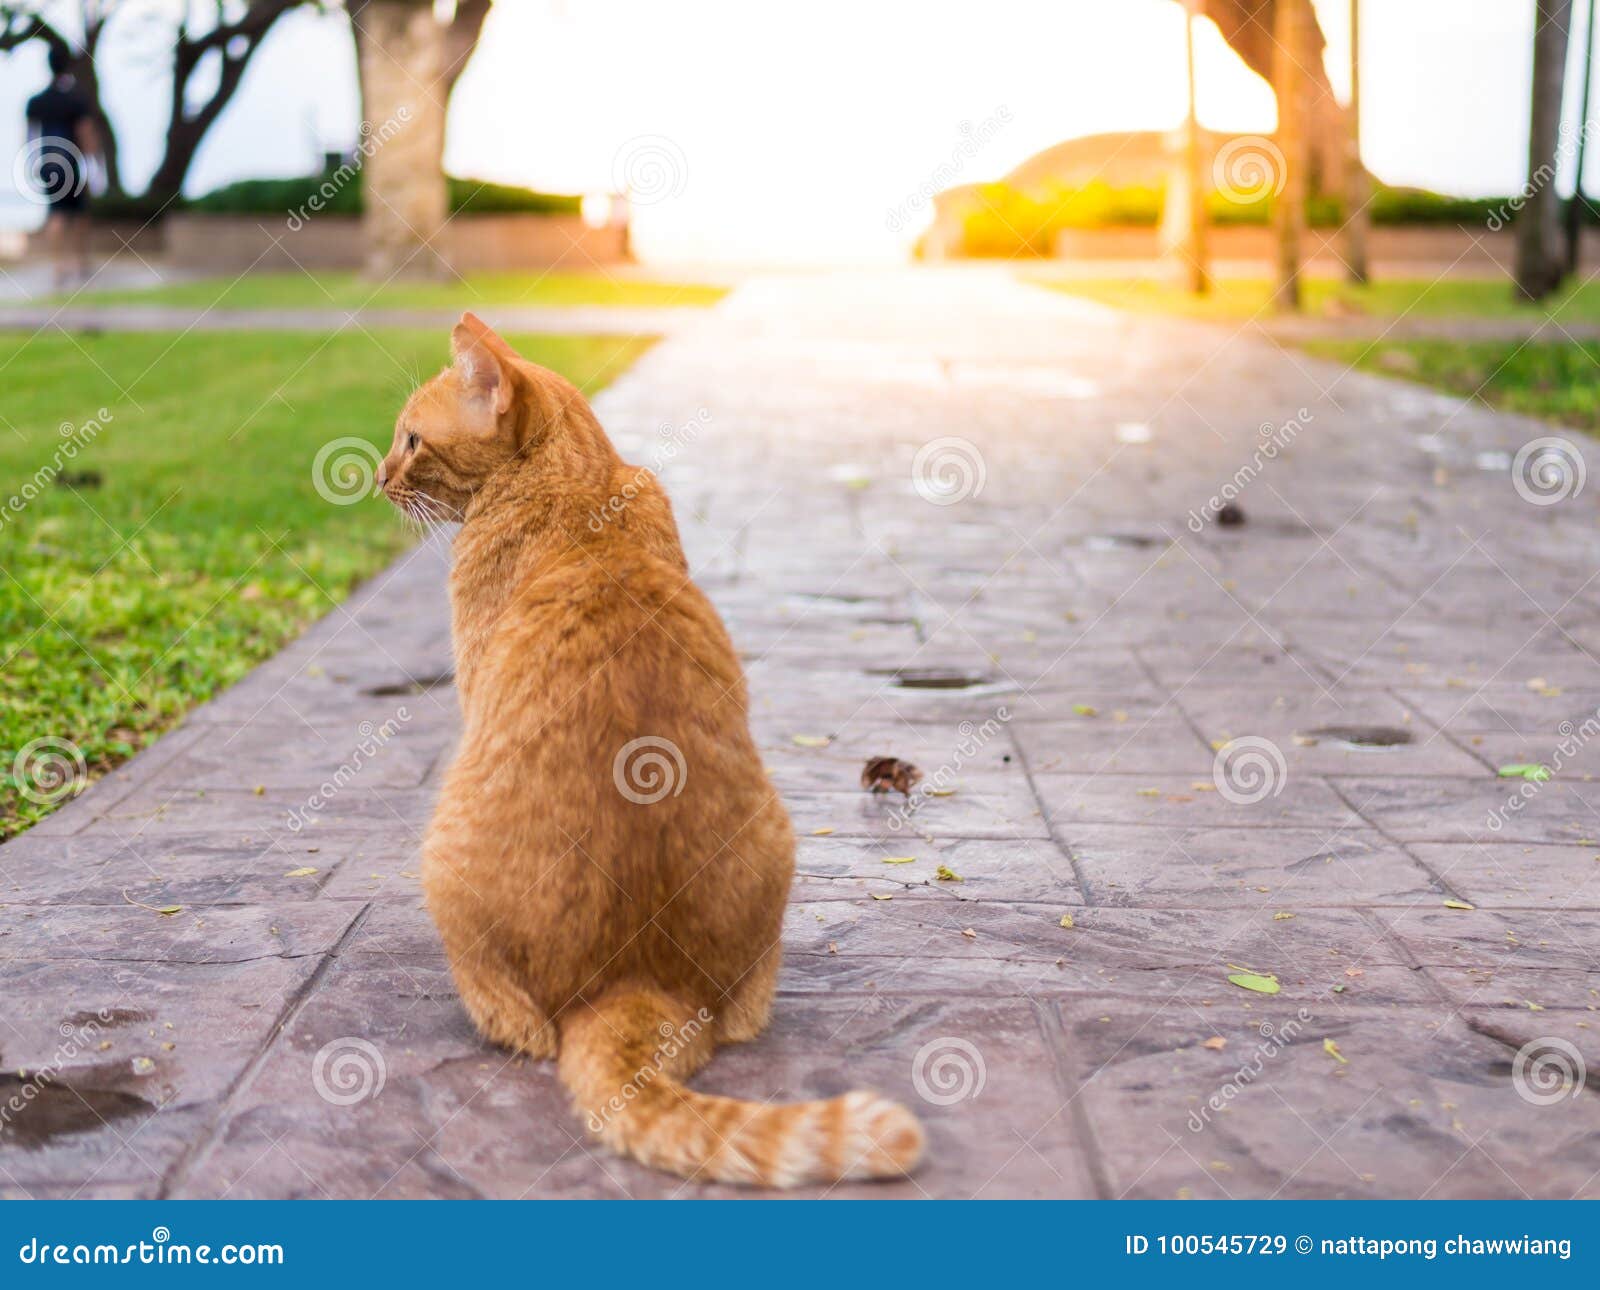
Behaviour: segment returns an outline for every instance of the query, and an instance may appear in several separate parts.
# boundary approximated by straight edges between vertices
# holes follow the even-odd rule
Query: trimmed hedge
[[[1062,230],[1116,227],[1155,227],[1161,220],[1165,189],[1158,187],[1113,187],[1100,181],[1076,190],[1054,185],[1023,191],[1000,181],[979,186],[979,203],[963,217],[963,253],[973,256],[1051,255],[1056,236]],[[1507,225],[1515,217],[1510,198],[1457,199],[1421,189],[1375,187],[1369,209],[1373,224],[1397,226],[1458,225],[1488,226],[1492,216]],[[1208,199],[1209,221],[1216,226],[1263,225],[1270,220],[1271,202],[1265,197],[1249,202],[1231,201],[1215,192]],[[1312,227],[1337,227],[1342,220],[1342,200],[1331,196],[1312,196],[1307,202],[1307,218]],[[1589,223],[1600,223],[1594,206],[1585,210]]]
[[[183,209],[202,213],[283,215],[313,206],[320,213],[358,215],[364,207],[359,172],[347,172],[342,183],[336,170],[321,175],[239,181],[180,203]],[[504,213],[575,214],[581,209],[580,196],[547,193],[450,176],[446,178],[450,213]]]

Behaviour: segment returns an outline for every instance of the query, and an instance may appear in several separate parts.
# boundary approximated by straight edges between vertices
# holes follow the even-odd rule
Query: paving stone
[[[1075,825],[1061,829],[1061,837],[1098,904],[1158,907],[1234,907],[1242,903],[1287,902],[1295,907],[1405,905],[1445,895],[1430,873],[1401,847],[1371,829],[1150,828],[1107,825]]]
[[[918,833],[938,839],[962,837],[1015,838],[1048,838],[1048,830],[1033,796],[1024,784],[1002,789],[959,791],[951,797],[929,797],[914,816]],[[851,792],[790,792],[783,795],[797,832],[805,835],[819,828],[834,828],[836,835],[890,839],[903,835],[901,804],[887,799],[894,795],[871,795],[857,787]]]
[[[1374,1003],[1421,1003],[1439,998],[1376,925],[1344,910],[1300,911],[1264,904],[1245,910],[1147,910],[912,901],[869,899],[792,907],[786,925],[785,988],[804,991],[879,990],[895,992],[1020,993],[1032,998],[1070,992],[1148,993],[1202,1003],[1242,992],[1227,977],[1244,969],[1278,977],[1282,998],[1308,1001],[1357,1000]],[[1073,927],[1061,927],[1062,914],[1071,914]]]
[[[31,1195],[42,1186],[68,1194],[114,1187],[153,1196],[188,1151],[206,1136],[212,1116],[231,1085],[269,1041],[280,1017],[311,979],[317,958],[271,955],[213,962],[109,961],[97,952],[92,958],[4,959],[7,1001],[5,1037],[0,1045],[9,1092],[24,1097],[24,1107],[0,1131],[0,1178]],[[28,1100],[24,1085],[49,1088]]]
[[[959,839],[931,844],[909,828],[890,840],[802,836],[798,839],[794,899],[866,898],[930,890],[951,901],[1054,902],[1076,905],[1084,902],[1072,862],[1055,843],[1042,839]],[[940,880],[936,875],[941,864],[960,880]],[[913,864],[891,863],[908,855],[916,858]]]
[[[1567,910],[1464,910],[1420,906],[1404,911],[1379,910],[1374,915],[1452,998],[1463,1004],[1509,1008],[1536,1012],[1556,1008],[1579,1008],[1600,1013],[1600,914]]]
[[[347,787],[326,798],[292,789],[191,791],[153,784],[137,789],[97,820],[84,819],[84,830],[114,833],[129,840],[153,840],[208,828],[293,849],[300,839],[325,831],[331,833],[365,829],[400,829],[419,836],[432,811],[432,792],[419,788],[391,792],[365,787]]]
[[[1477,779],[1398,777],[1392,779],[1340,778],[1336,785],[1354,809],[1392,837],[1409,842],[1481,841],[1580,842],[1586,838],[1600,839],[1600,817],[1594,808],[1600,804],[1600,784],[1555,781],[1538,784],[1538,793],[1522,796],[1518,782],[1485,776]],[[1520,809],[1511,809],[1512,802],[1522,802]]]
[[[1474,844],[1410,844],[1409,850],[1466,901],[1484,909],[1522,907],[1547,908],[1564,911],[1600,908],[1600,846],[1558,846],[1502,842]]]
[[[1505,1045],[1437,1012],[1319,1014],[1280,1006],[1152,1009],[1146,1002],[1117,999],[1060,1006],[1069,1084],[1104,1162],[1113,1196],[1224,1198],[1548,1198],[1595,1197],[1594,1145],[1600,1132],[1600,1105],[1591,1096],[1549,1107],[1523,1101],[1511,1078],[1512,1052]],[[1345,1062],[1325,1050],[1331,1040]]]
[[[872,1085],[916,1108],[930,1131],[929,1162],[908,1182],[828,1193],[906,1196],[1594,1196],[1600,1137],[1593,1087],[1526,1098],[1517,1056],[1574,1052],[1600,1070],[1600,613],[1593,497],[1531,507],[1480,456],[1506,457],[1547,427],[1281,350],[1241,333],[1123,315],[988,272],[759,277],[649,354],[596,403],[624,452],[648,461],[658,427],[711,411],[693,447],[664,467],[693,574],[719,607],[748,666],[752,728],[797,826],[798,855],[773,1027],[758,1041],[721,1052],[699,1081],[708,1090],[787,1100]],[[725,1194],[612,1157],[585,1140],[549,1067],[510,1059],[472,1033],[419,893],[417,846],[460,726],[449,641],[446,541],[423,543],[170,734],[0,852],[0,1071],[60,1066],[59,1088],[26,1125],[0,1123],[0,1196],[656,1196]],[[1190,522],[1291,417],[1307,427],[1247,483],[1240,527]],[[868,795],[858,775],[878,753],[913,760],[937,793]],[[937,442],[973,486],[949,506],[918,491],[919,455]],[[1252,738],[1270,782],[1259,799],[1229,766]],[[1391,727],[1412,739],[1374,750],[1337,729]],[[927,1077],[966,1070],[972,1085],[943,1103]],[[1496,778],[1499,765],[1551,764],[1547,782]],[[1229,983],[1243,968],[1277,977],[1276,996]],[[90,1051],[58,1051],[105,1009]]]
[[[316,1001],[275,1044],[264,1067],[241,1093],[222,1139],[183,1182],[182,1195],[402,1197],[666,1196],[719,1194],[729,1189],[679,1181],[615,1157],[586,1140],[549,1063],[531,1063],[488,1047],[473,1034],[442,970],[375,968],[353,964],[336,967]],[[918,1108],[938,1149],[915,1178],[886,1187],[846,1185],[828,1195],[1084,1196],[1091,1186],[1066,1119],[1045,1123],[1058,1100],[1048,1048],[1032,1006],[882,999],[793,1001],[761,1040],[722,1052],[696,1083],[707,1091],[777,1101],[826,1096],[871,1086]],[[977,1036],[970,1097],[935,1106],[918,1098],[914,1075],[930,1080],[939,1048],[916,1064],[924,1045],[960,1040]],[[987,1098],[994,1102],[983,1139],[968,1140],[971,1106]],[[405,999],[405,1016],[374,1014],[369,1000],[386,995]],[[317,1054],[329,1052],[322,1083],[337,1099],[369,1096],[338,1106],[318,1093]],[[345,1056],[348,1088],[340,1088],[328,1076],[339,1053]],[[942,1099],[962,1086],[929,1085]],[[356,1158],[339,1144],[361,1141]]]
[[[407,738],[404,730],[411,710],[401,703],[385,724],[354,723],[344,732],[255,721],[236,730],[200,727],[201,737],[150,779],[154,786],[200,790],[270,788],[311,790],[327,784],[337,789],[347,784],[402,787],[418,785],[449,742],[444,733]]]
[[[1269,781],[1280,788],[1257,801],[1228,801],[1219,791],[1195,787],[1195,779],[1164,774],[1079,776],[1046,774],[1036,776],[1037,789],[1055,827],[1064,832],[1080,825],[1131,823],[1177,827],[1248,827],[1261,828],[1318,827],[1330,829],[1362,827],[1363,822],[1327,783],[1303,776],[1280,776]],[[1255,792],[1255,785],[1245,784],[1246,791]]]
[[[1096,708],[1092,717],[1080,717],[1068,722],[1016,722],[1011,735],[1027,754],[1029,767],[1035,773],[1188,775],[1209,782],[1215,755],[1176,710],[1169,715],[1136,723],[1130,718],[1120,722]]]
[[[1600,718],[1600,688],[1589,687],[1568,689],[1546,669],[1529,673],[1527,680],[1543,682],[1535,689],[1527,681],[1491,679],[1484,683],[1438,691],[1400,691],[1400,697],[1420,710],[1430,720],[1455,733],[1520,734],[1548,740],[1553,747],[1574,731],[1584,731],[1584,722],[1591,723],[1581,738],[1592,738]]]

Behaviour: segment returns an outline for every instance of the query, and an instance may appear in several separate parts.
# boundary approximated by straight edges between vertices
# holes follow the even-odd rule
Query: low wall
[[[134,252],[147,259],[161,256],[164,251],[164,236],[161,222],[129,219],[97,219],[91,225],[89,248],[91,255],[108,256]],[[45,244],[42,230],[37,229],[21,234],[20,250],[23,257],[41,254]]]
[[[229,273],[361,268],[365,246],[357,216],[316,215],[291,230],[288,217],[178,213],[164,220],[165,258],[173,268],[206,273]],[[460,272],[488,270],[536,270],[557,266],[582,269],[594,263],[611,264],[629,260],[627,229],[620,226],[590,227],[577,215],[490,214],[457,216],[448,223],[437,244],[445,258]]]

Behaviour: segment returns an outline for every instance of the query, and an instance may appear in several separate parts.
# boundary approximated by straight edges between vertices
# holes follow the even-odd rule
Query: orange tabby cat
[[[465,1008],[488,1039],[537,1057],[553,1057],[592,1133],[646,1163],[692,1178],[778,1186],[905,1174],[921,1156],[922,1131],[910,1112],[867,1091],[803,1104],[770,1105],[696,1093],[685,1084],[718,1044],[753,1039],[768,1021],[780,961],[779,932],[793,865],[793,832],[748,730],[743,670],[718,615],[690,579],[669,503],[651,474],[623,464],[584,398],[564,379],[525,360],[469,313],[452,331],[455,364],[419,388],[406,403],[377,481],[393,503],[420,519],[461,520],[451,584],[454,648],[464,730],[423,847],[423,886]]]

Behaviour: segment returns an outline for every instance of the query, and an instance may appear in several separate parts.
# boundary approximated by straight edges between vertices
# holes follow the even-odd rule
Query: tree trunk
[[[1564,275],[1565,257],[1561,244],[1560,205],[1554,184],[1558,160],[1559,135],[1572,0],[1536,0],[1527,185],[1525,198],[1515,220],[1516,240],[1515,279],[1517,294],[1530,301],[1540,300],[1556,288]]]
[[[1585,45],[1579,63],[1581,70],[1580,114],[1574,161],[1574,192],[1566,212],[1566,266],[1568,274],[1578,272],[1582,252],[1583,230],[1587,220],[1587,201],[1585,197],[1583,180],[1587,137],[1589,126],[1589,110],[1592,75],[1592,56],[1594,41],[1595,0],[1586,0]]]
[[[1367,207],[1370,197],[1369,179],[1361,159],[1360,136],[1360,0],[1350,0],[1350,95],[1346,115],[1346,155],[1343,236],[1343,256],[1349,280],[1357,284],[1364,284],[1370,279],[1367,248],[1370,217]]]
[[[1283,187],[1272,204],[1277,263],[1273,306],[1280,311],[1297,311],[1301,305],[1301,260],[1308,180],[1306,114],[1308,100],[1305,67],[1309,54],[1306,19],[1309,0],[1278,0],[1274,7],[1274,37],[1273,80],[1278,112],[1278,145],[1284,161]]]
[[[1185,185],[1187,202],[1187,236],[1184,252],[1187,262],[1187,287],[1194,294],[1206,294],[1211,286],[1206,238],[1208,185],[1204,182],[1203,143],[1197,115],[1196,82],[1194,47],[1195,0],[1184,0],[1187,101],[1184,144]]]
[[[367,276],[386,281],[395,277],[438,277],[450,271],[436,243],[447,219],[447,190],[442,166],[447,88],[440,83],[446,69],[445,33],[427,0],[369,0],[352,14],[359,58],[363,116],[362,135],[363,221]]]

